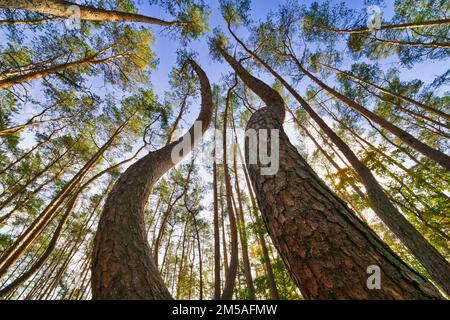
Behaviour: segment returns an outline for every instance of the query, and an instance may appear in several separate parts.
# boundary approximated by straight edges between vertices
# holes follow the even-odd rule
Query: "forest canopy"
[[[450,297],[450,2],[443,0],[348,1],[314,0],[253,1],[247,0],[77,0],[0,0],[0,299],[75,300],[98,299],[262,300],[337,299],[445,299]]]

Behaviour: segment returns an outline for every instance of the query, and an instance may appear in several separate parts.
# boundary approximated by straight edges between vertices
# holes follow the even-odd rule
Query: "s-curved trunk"
[[[187,147],[195,147],[210,124],[213,107],[209,80],[203,70],[193,60],[187,60],[196,73],[200,81],[202,102],[201,110],[197,120],[201,122],[201,135],[194,134],[194,126],[180,139],[156,151],[150,153],[128,168],[117,181],[107,199],[101,216],[94,242],[93,258],[91,267],[92,273],[91,285],[94,299],[172,299],[154,262],[150,248],[147,240],[144,222],[144,210],[153,187],[160,177],[182,159],[173,159],[172,152],[180,147],[184,141],[189,141]],[[188,152],[183,152],[182,156],[186,156]]]

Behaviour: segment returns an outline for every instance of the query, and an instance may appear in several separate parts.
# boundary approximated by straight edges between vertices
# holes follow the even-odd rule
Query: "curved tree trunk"
[[[107,199],[101,216],[94,242],[93,256],[91,269],[92,273],[91,285],[94,299],[171,299],[171,295],[167,289],[155,265],[146,236],[144,222],[144,210],[153,186],[158,181],[160,177],[182,159],[173,159],[172,152],[177,150],[186,141],[185,148],[189,149],[197,145],[201,137],[208,127],[211,119],[212,109],[211,90],[208,78],[202,69],[193,60],[188,60],[199,77],[201,86],[202,106],[197,121],[201,121],[201,135],[194,134],[194,126],[180,139],[156,151],[150,153],[128,168],[121,176],[114,186]],[[188,152],[183,151],[182,156],[186,156]]]
[[[261,130],[279,130],[279,163],[283,164],[275,175],[261,175],[262,163],[252,164],[247,162],[254,190],[258,190],[257,197],[267,228],[291,275],[306,299],[435,299],[441,297],[436,289],[425,279],[409,267],[400,259],[364,224],[355,215],[318,177],[290,142],[283,129],[284,103],[280,95],[272,88],[250,74],[217,43],[216,48],[233,68],[245,84],[261,98],[267,106],[255,112],[250,119],[246,129],[255,129],[258,139]],[[367,287],[369,266],[376,266],[380,269],[382,282],[380,289],[372,290]],[[246,153],[248,158],[249,146],[246,142]],[[272,135],[266,143],[271,144]],[[280,103],[274,106],[273,102]]]

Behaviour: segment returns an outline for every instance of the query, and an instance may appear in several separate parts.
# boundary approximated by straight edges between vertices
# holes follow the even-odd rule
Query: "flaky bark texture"
[[[301,157],[284,132],[279,122],[275,120],[269,109],[265,108],[253,114],[246,129],[280,129],[280,168],[276,176],[264,176],[260,174],[260,165],[248,164],[249,171],[253,186],[257,191],[256,196],[269,233],[303,295],[307,299],[427,299],[440,297],[432,285],[406,265],[362,223],[348,207],[333,193],[328,188]],[[368,277],[367,268],[373,264],[381,268],[381,290],[368,290],[366,283]]]
[[[166,21],[151,17],[138,14],[117,11],[100,9],[95,8],[67,1],[57,0],[0,0],[0,7],[15,9],[21,9],[64,18],[74,18],[73,6],[79,7],[80,19],[83,20],[99,21],[120,22],[137,22],[153,24],[164,26],[180,26],[188,24],[190,22],[172,21]]]
[[[245,45],[233,32],[229,26],[229,31],[240,45],[270,72],[288,90],[323,131],[338,148],[346,158],[361,178],[367,191],[367,195],[370,200],[372,208],[378,216],[389,228],[406,246],[425,268],[442,289],[448,294],[450,293],[450,265],[444,258],[409,222],[390,201],[383,189],[369,169],[362,163],[351,149],[327,124],[297,92],[281,76],[256,54],[248,48]],[[229,60],[233,67],[238,69],[242,69],[241,73],[248,73],[235,61],[228,56],[227,61]],[[256,86],[251,81],[249,87],[256,91],[261,86]],[[268,91],[279,96],[272,88],[268,87]],[[227,58],[227,53],[222,50],[222,55]],[[280,107],[274,109],[278,116]],[[264,98],[266,105],[271,106]],[[258,79],[254,80],[246,76],[253,81],[259,81]],[[266,93],[260,97],[268,96]],[[280,99],[273,99],[274,102]]]
[[[253,90],[269,106],[256,111],[250,119],[246,129],[255,129],[259,139],[260,129],[270,130],[275,129],[279,131],[279,159],[280,167],[276,175],[261,175],[262,164],[250,164],[248,160],[249,146],[246,142],[246,160],[251,179],[266,226],[291,275],[306,299],[433,299],[440,298],[439,294],[429,282],[410,268],[399,258],[365,225],[356,216],[323,182],[314,172],[290,142],[282,127],[284,116],[279,114],[284,108],[284,102],[277,92],[251,75],[218,44],[217,49],[249,88]],[[379,266],[381,273],[381,288],[372,290],[367,287],[367,268],[373,265]],[[282,101],[275,107],[268,103]],[[274,142],[269,137],[268,145]],[[269,95],[275,96],[268,100]]]
[[[107,199],[102,213],[94,242],[92,265],[92,290],[94,299],[172,299],[155,265],[147,239],[144,223],[144,210],[153,186],[163,174],[175,165],[171,156],[172,151],[182,140],[190,136],[184,136],[176,141],[144,157],[128,168],[115,184]],[[202,106],[197,121],[202,121],[202,134],[208,128],[211,118],[212,108],[211,91],[208,78],[201,68],[193,61],[189,60],[200,80],[201,86]],[[202,137],[191,139],[191,147],[195,146]],[[187,134],[194,137],[192,126]]]

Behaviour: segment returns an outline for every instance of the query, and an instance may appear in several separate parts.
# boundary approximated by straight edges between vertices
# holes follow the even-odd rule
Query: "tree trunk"
[[[216,153],[216,141],[214,136],[213,162],[213,190],[214,212],[213,224],[214,226],[214,300],[219,300],[221,293],[221,268],[220,241],[219,218],[219,207],[217,173],[217,166],[215,157]],[[217,130],[217,117],[218,103],[217,98],[215,108],[214,129]]]
[[[350,99],[328,86],[319,79],[310,73],[294,56],[290,55],[301,72],[308,76],[310,79],[334,97],[342,101],[355,111],[371,120],[396,136],[407,145],[433,160],[448,170],[450,170],[450,157],[438,150],[434,149],[423,143],[404,130],[399,128],[393,124]]]
[[[71,179],[62,189],[50,202],[46,207],[34,221],[2,255],[0,259],[0,278],[4,276],[15,262],[24,254],[32,243],[45,229],[55,216],[57,210],[67,198],[74,189],[77,184],[82,180],[95,165],[100,158],[104,153],[112,144],[122,131],[128,122],[134,114],[133,114],[118,127],[109,139]]]
[[[169,27],[188,25],[190,22],[172,21],[166,21],[138,14],[116,11],[99,9],[88,6],[76,4],[68,1],[56,0],[0,0],[0,7],[14,9],[18,9],[31,11],[63,18],[73,18],[71,7],[76,5],[80,10],[80,20],[117,22],[138,22],[152,24]]]
[[[378,30],[400,30],[420,28],[436,26],[442,26],[450,24],[450,19],[440,19],[442,20],[437,20],[418,22],[400,24],[388,25],[382,25]],[[338,33],[346,33],[351,34],[371,32],[372,30],[368,28],[348,29],[337,29],[330,27],[322,25],[317,25],[315,26],[326,31]]]
[[[264,264],[268,281],[271,299],[276,300],[280,299],[278,290],[276,284],[275,278],[266,242],[264,235],[263,230],[258,226],[257,232],[259,241],[262,251],[264,260]],[[241,161],[243,162],[242,167],[248,190],[252,206],[252,212],[256,220],[258,220],[257,209],[258,211],[256,199],[252,188],[249,176],[247,169],[244,163],[244,160],[241,156]],[[240,153],[239,144],[238,149]]]
[[[244,271],[247,287],[249,300],[256,300],[255,291],[251,270],[251,267],[248,249],[248,241],[245,222],[243,206],[241,196],[241,192],[239,183],[239,179],[237,166],[237,162],[236,155],[237,151],[234,147],[233,160],[233,168],[235,176],[235,186],[237,197],[238,207],[236,211],[239,224],[239,231],[241,243],[241,247],[243,260]]]
[[[383,93],[402,100],[417,106],[422,109],[428,111],[437,115],[438,116],[450,121],[450,115],[447,114],[441,111],[431,107],[418,101],[408,97],[395,92],[391,91],[380,86],[358,77],[348,72],[340,70],[336,68],[326,64],[320,64],[346,76],[358,82],[362,83],[378,90]]]
[[[245,84],[263,100],[267,107],[257,110],[250,119],[246,129],[255,129],[258,138],[261,130],[279,130],[279,161],[281,165],[276,175],[260,175],[261,163],[249,164],[248,154],[249,146],[246,142],[247,164],[254,189],[259,191],[256,195],[268,230],[290,273],[306,299],[435,299],[441,297],[436,289],[427,281],[404,263],[366,226],[355,215],[320,179],[301,157],[284,132],[282,124],[284,116],[279,113],[284,111],[284,102],[276,91],[251,75],[217,43],[216,48],[233,68]],[[375,265],[381,270],[382,284],[379,290],[370,290],[366,284],[368,268]],[[275,143],[270,135],[267,143]],[[278,101],[278,105],[271,104]]]
[[[405,245],[427,270],[434,279],[449,295],[450,293],[450,265],[439,253],[405,218],[392,204],[382,188],[369,169],[360,161],[349,147],[325,122],[297,92],[277,73],[266,63],[250,50],[232,33],[234,38],[241,44],[241,46],[266,68],[270,73],[280,81],[287,90],[291,93],[304,109],[345,156],[363,181],[373,209],[378,216]],[[245,71],[240,65],[234,62],[234,65],[241,68]]]
[[[91,64],[93,65],[105,63],[114,59],[121,55],[112,56],[107,58],[101,59],[96,59],[96,55],[79,60],[75,61],[52,66],[41,70],[32,72],[25,74],[12,77],[5,78],[0,80],[0,89],[5,89],[10,87],[14,85],[42,78],[48,75],[58,73],[71,68],[75,68],[86,65]]]
[[[55,248],[60,237],[63,229],[76,204],[78,199],[82,192],[86,190],[89,185],[105,174],[134,159],[142,148],[141,148],[130,158],[122,161],[103,170],[95,175],[83,184],[71,197],[68,201],[64,214],[61,217],[56,229],[55,229],[44,253],[40,256],[38,260],[29,267],[26,272],[17,278],[7,286],[0,290],[0,297],[5,295],[25,281],[37,271],[46,261]],[[100,204],[100,200],[97,204],[97,206]],[[97,207],[93,211],[94,213]]]
[[[202,69],[193,60],[188,60],[199,78],[201,86],[202,107],[197,120],[201,122],[201,134],[194,133],[194,126],[180,139],[156,151],[150,153],[128,168],[121,176],[114,186],[107,199],[101,216],[94,242],[92,265],[92,290],[94,299],[171,299],[171,295],[167,289],[155,265],[149,245],[146,238],[144,220],[144,210],[153,186],[161,176],[174,166],[180,159],[173,159],[172,153],[183,144],[183,137],[188,143],[185,149],[189,149],[197,145],[201,137],[208,127],[211,119],[212,109],[211,90],[208,78]],[[183,151],[182,156],[186,156],[188,152]]]

